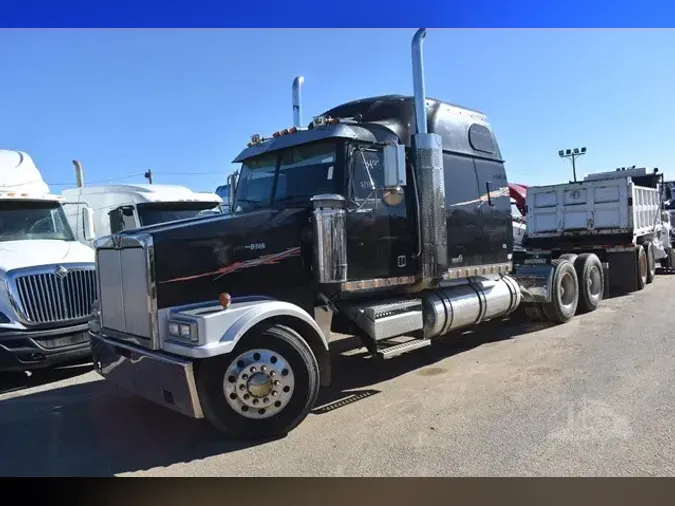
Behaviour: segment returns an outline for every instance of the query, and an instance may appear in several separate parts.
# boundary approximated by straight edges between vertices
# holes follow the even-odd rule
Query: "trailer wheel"
[[[647,273],[646,282],[647,284],[652,283],[655,277],[656,273],[656,264],[654,252],[654,246],[652,242],[646,242],[645,245],[647,261]]]
[[[604,291],[604,273],[602,265],[599,258],[594,253],[585,253],[578,256],[574,265],[578,277],[579,291],[579,299],[578,308],[583,312],[591,312],[597,309],[603,297]]]
[[[647,282],[648,272],[648,264],[647,255],[645,249],[643,245],[639,245],[637,248],[636,260],[637,262],[637,290],[642,290],[645,286]]]
[[[308,344],[293,330],[283,325],[273,324],[253,329],[251,334],[244,337],[231,353],[223,356],[207,359],[199,365],[197,372],[197,389],[205,417],[215,428],[242,439],[266,439],[284,436],[304,420],[316,402],[320,381],[318,363]]]
[[[573,265],[569,260],[562,260],[558,259],[551,262],[554,267],[552,294],[551,301],[542,305],[544,313],[551,322],[560,324],[565,323],[573,318],[577,309],[579,298],[579,285],[577,275]]]

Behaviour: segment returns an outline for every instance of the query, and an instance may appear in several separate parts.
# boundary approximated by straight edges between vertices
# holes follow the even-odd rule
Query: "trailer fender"
[[[167,319],[171,321],[194,322],[199,336],[199,344],[189,345],[170,339],[163,342],[162,349],[167,352],[196,359],[204,359],[230,353],[241,339],[254,327],[262,323],[275,323],[285,325],[296,331],[309,344],[319,363],[323,386],[330,382],[330,357],[328,339],[313,317],[300,307],[291,303],[268,298],[249,300],[239,302],[235,299],[227,309],[217,305],[201,305],[197,308],[193,306],[173,309]]]
[[[549,264],[523,264],[518,266],[512,276],[517,282],[520,288],[523,302],[531,302],[545,303],[551,301],[551,293],[555,267]]]

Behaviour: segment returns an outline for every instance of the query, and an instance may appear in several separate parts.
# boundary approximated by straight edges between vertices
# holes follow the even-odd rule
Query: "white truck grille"
[[[73,267],[65,265],[56,265],[42,268],[38,271],[13,273],[12,282],[15,293],[15,299],[20,315],[26,324],[56,324],[85,319],[90,315],[91,306],[97,295],[94,265]]]

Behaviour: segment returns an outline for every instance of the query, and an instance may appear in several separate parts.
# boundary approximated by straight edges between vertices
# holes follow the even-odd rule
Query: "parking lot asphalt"
[[[259,444],[232,442],[202,421],[195,421],[146,402],[98,378],[87,364],[54,371],[2,377],[0,388],[0,475],[5,476],[458,476],[675,476],[675,309],[675,276],[660,275],[644,291],[604,301],[600,309],[559,326],[505,321],[488,323],[440,346],[419,350],[374,365],[362,353],[335,355],[334,386],[324,391],[311,415],[286,438]]]

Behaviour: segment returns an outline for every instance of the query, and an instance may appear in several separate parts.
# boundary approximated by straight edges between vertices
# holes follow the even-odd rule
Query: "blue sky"
[[[151,167],[156,183],[185,184],[197,190],[213,191],[233,169],[231,162],[253,133],[268,134],[292,124],[291,83],[296,74],[305,76],[303,120],[340,103],[361,97],[391,93],[412,94],[410,43],[414,30],[242,30],[0,30],[0,148],[24,150],[31,154],[55,192],[75,183],[72,159],[83,161],[85,184],[103,181],[145,182],[141,174]],[[495,128],[511,181],[532,184],[555,183],[572,179],[571,164],[557,157],[558,149],[586,146],[589,152],[578,161],[578,174],[633,165],[659,168],[675,179],[675,68],[672,64],[675,30],[429,30],[425,43],[427,95],[483,111]]]

